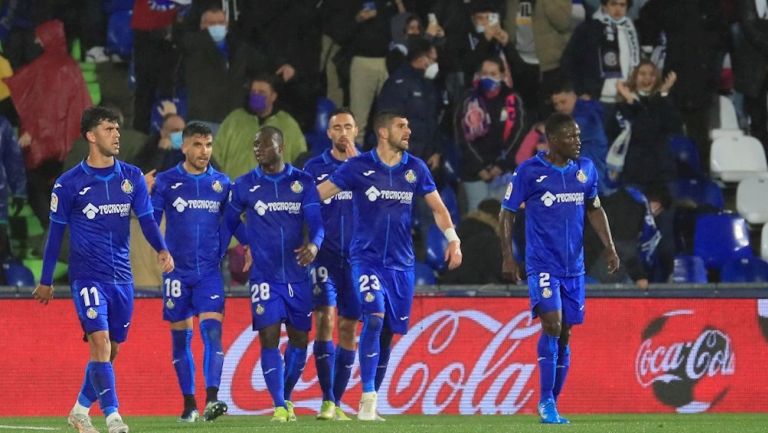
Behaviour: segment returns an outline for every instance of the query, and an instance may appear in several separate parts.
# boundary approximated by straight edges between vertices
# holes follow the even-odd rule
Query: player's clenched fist
[[[163,250],[158,253],[158,262],[161,268],[164,273],[168,273],[174,270],[174,266],[175,267],[173,258],[168,250]]]

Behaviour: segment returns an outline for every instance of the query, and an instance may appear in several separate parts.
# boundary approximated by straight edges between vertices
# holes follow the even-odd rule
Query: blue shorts
[[[126,340],[132,316],[134,288],[132,283],[122,284],[114,284],[98,282],[90,280],[74,280],[71,287],[72,296],[77,314],[84,332],[88,334],[98,331],[108,331],[111,340],[121,343]]]
[[[584,320],[585,308],[585,290],[584,275],[565,278],[557,277],[545,272],[536,272],[528,275],[528,282],[531,310],[534,318],[541,314],[553,311],[562,311],[562,319],[564,324],[569,325],[581,324]]]
[[[182,321],[205,312],[223,313],[225,303],[224,284],[220,272],[214,272],[203,276],[193,275],[185,275],[180,272],[174,272],[164,275],[162,287],[163,295],[163,319],[170,322]]]
[[[407,333],[414,292],[414,273],[412,269],[403,271],[390,269],[363,263],[352,265],[352,274],[353,280],[357,286],[362,312],[366,314],[377,313],[384,313],[385,317],[384,325],[394,333],[401,334]]]
[[[351,268],[348,266],[342,266],[323,263],[317,263],[312,267],[313,289],[313,302],[314,310],[322,306],[338,307],[338,315],[347,318],[357,320],[361,318],[361,307],[357,289],[352,283]]]
[[[298,330],[307,332],[311,329],[312,319],[312,293],[309,281],[293,283],[275,283],[250,281],[252,324],[252,330],[258,330],[277,323],[285,322]]]

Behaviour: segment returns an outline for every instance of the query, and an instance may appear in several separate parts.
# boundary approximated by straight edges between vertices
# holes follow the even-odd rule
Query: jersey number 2
[[[251,299],[252,303],[257,303],[260,301],[267,301],[270,297],[270,288],[268,283],[263,283],[259,284],[253,284],[250,289],[251,289]]]
[[[359,278],[359,288],[360,292],[365,292],[372,289],[375,290],[380,290],[380,283],[378,277],[375,275],[361,275]]]

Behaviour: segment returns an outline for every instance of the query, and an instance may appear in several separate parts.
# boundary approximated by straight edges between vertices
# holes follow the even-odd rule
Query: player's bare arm
[[[502,208],[499,217],[501,229],[501,236],[502,264],[502,274],[504,278],[515,283],[519,282],[521,278],[519,266],[514,258],[512,246],[513,240],[513,228],[516,215],[508,210]]]
[[[606,214],[600,204],[599,198],[596,197],[587,203],[588,208],[587,217],[591,225],[605,247],[604,253],[609,273],[614,273],[619,269],[620,261],[615,249],[611,234],[609,225]]]
[[[317,186],[321,202],[337,194],[342,191],[340,188],[330,181],[326,181]]]
[[[456,232],[448,211],[437,191],[433,191],[425,196],[425,200],[432,211],[437,225],[445,235],[449,242],[445,255],[445,260],[448,264],[448,268],[452,270],[460,266],[462,261],[462,255],[460,247],[460,241]]]

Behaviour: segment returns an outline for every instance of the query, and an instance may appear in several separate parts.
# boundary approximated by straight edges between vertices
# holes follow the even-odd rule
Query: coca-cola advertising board
[[[585,324],[574,328],[572,336],[572,361],[568,380],[558,404],[562,413],[739,412],[768,412],[764,391],[768,388],[768,370],[763,366],[768,356],[768,301],[749,299],[661,299],[589,298]],[[536,344],[541,331],[539,322],[530,318],[527,298],[455,298],[419,297],[414,302],[409,333],[395,340],[388,372],[379,394],[379,409],[382,414],[495,414],[534,413],[538,395],[538,367],[536,363]],[[0,334],[5,347],[0,353],[0,382],[7,392],[0,393],[0,416],[67,414],[80,388],[88,353],[71,301],[64,299],[42,306],[30,300],[0,300]],[[172,364],[169,326],[161,320],[161,299],[137,299],[128,340],[123,346],[115,365],[121,412],[128,414],[178,415],[182,401]],[[229,404],[229,414],[267,414],[273,409],[262,375],[257,334],[251,330],[248,298],[228,298],[224,332],[225,363],[219,396]],[[319,408],[321,396],[310,345],[307,366],[291,397],[301,413],[314,413]],[[356,363],[344,401],[346,410],[355,410],[360,396],[359,370]],[[204,401],[204,381],[202,375],[202,344],[197,334],[193,341],[199,402]]]

